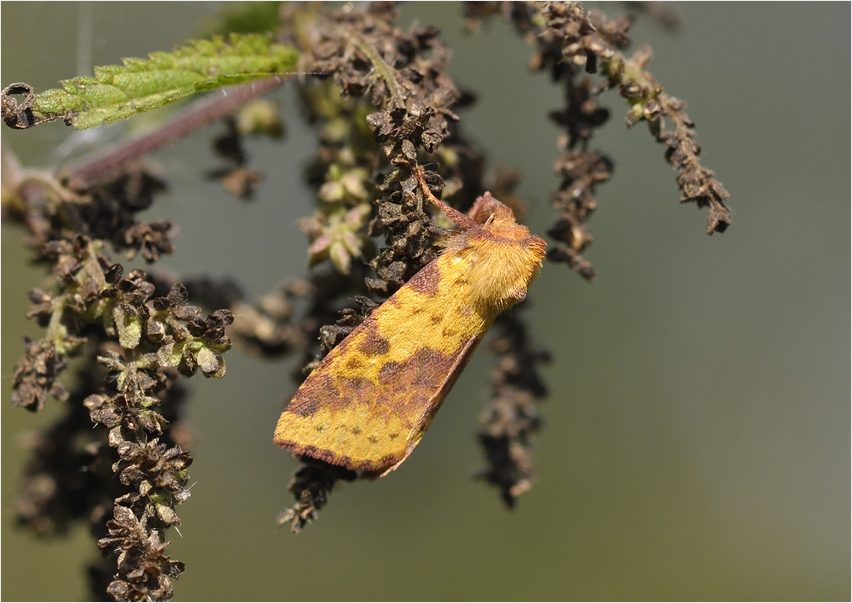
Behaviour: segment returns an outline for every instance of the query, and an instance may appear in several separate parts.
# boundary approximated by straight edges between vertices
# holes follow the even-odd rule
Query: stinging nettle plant
[[[181,420],[185,378],[198,372],[217,379],[226,375],[224,355],[233,343],[259,357],[276,358],[299,353],[298,383],[384,299],[439,255],[444,230],[429,213],[415,174],[421,165],[430,187],[463,212],[487,189],[519,213],[523,205],[512,193],[518,177],[507,170],[486,171],[485,152],[467,140],[457,111],[474,101],[447,74],[448,52],[436,27],[398,28],[396,7],[386,3],[340,8],[314,4],[251,3],[226,15],[224,25],[253,23],[256,33],[226,34],[95,70],[95,76],[63,81],[62,88],[38,93],[25,83],[10,84],[2,92],[2,117],[7,126],[23,130],[58,119],[80,130],[114,122],[208,90],[236,86],[193,102],[151,131],[54,170],[28,170],[3,146],[2,219],[22,226],[35,259],[51,268],[51,286],[29,292],[30,313],[46,331],[39,341],[27,340],[13,376],[13,404],[37,412],[52,398],[65,402],[65,415],[35,441],[17,510],[19,523],[36,534],[53,535],[86,518],[107,560],[90,568],[93,593],[106,592],[116,600],[171,599],[171,578],[180,576],[185,566],[166,554],[165,529],[181,523],[174,508],[188,498],[189,435]],[[589,281],[596,272],[582,254],[592,240],[587,221],[596,207],[595,189],[613,176],[613,160],[589,146],[594,133],[610,116],[596,98],[611,89],[627,102],[627,126],[644,121],[676,173],[681,200],[708,209],[707,233],[723,232],[731,222],[725,189],[699,161],[696,134],[683,102],[667,95],[646,69],[652,54],[647,46],[628,54],[630,15],[611,20],[576,3],[466,3],[463,23],[471,35],[488,19],[506,19],[532,48],[531,69],[547,73],[564,91],[565,105],[549,115],[562,132],[555,169],[562,182],[551,198],[555,216],[546,260],[566,265]],[[141,255],[150,265],[175,250],[176,225],[168,221],[141,222],[137,215],[150,206],[165,184],[145,167],[145,156],[213,122],[225,119],[226,132],[214,140],[214,151],[231,162],[215,175],[236,196],[248,198],[263,176],[246,166],[240,140],[254,132],[280,138],[282,127],[274,106],[261,96],[303,74],[312,74],[298,85],[306,119],[316,129],[320,144],[305,177],[315,191],[317,211],[299,222],[307,238],[310,272],[251,303],[229,280],[175,279],[157,271],[127,270],[112,257]],[[538,368],[551,354],[537,346],[524,321],[522,307],[500,317],[488,345],[496,358],[478,436],[487,463],[477,477],[496,487],[508,507],[533,483],[532,436],[541,428],[536,404],[548,395]],[[278,518],[297,532],[323,508],[336,481],[358,479],[358,473],[305,457],[288,487],[297,501]],[[649,14],[671,24],[671,14]]]

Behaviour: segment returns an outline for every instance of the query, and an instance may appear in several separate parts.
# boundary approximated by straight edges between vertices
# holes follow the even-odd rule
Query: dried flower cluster
[[[372,107],[347,97],[350,114],[357,112],[370,128],[365,131],[363,121],[347,136],[334,140],[325,137],[326,159],[331,159],[326,180],[319,192],[323,201],[351,205],[368,201],[369,196],[378,193],[376,216],[370,223],[369,235],[384,234],[386,244],[369,263],[377,276],[368,281],[369,290],[387,297],[436,256],[434,244],[441,231],[434,226],[416,193],[416,182],[408,169],[417,159],[419,149],[432,154],[449,134],[449,122],[458,118],[449,109],[460,95],[445,72],[447,52],[437,39],[437,31],[433,28],[404,33],[394,28],[395,12],[390,6],[380,4],[365,12],[337,12],[316,25],[320,40],[310,49],[316,60],[311,66],[314,70],[332,73],[336,84],[344,97],[369,96]],[[350,233],[362,227],[370,213],[369,204],[363,210],[360,205],[346,213]],[[353,241],[349,248],[359,254],[363,246],[355,235],[350,235]],[[377,183],[370,182],[374,170],[381,174]],[[335,189],[342,189],[341,193],[330,195]],[[380,147],[384,157],[376,156]],[[346,262],[336,261],[338,268]]]
[[[547,253],[550,260],[564,263],[591,281],[596,272],[580,253],[594,240],[587,227],[589,216],[596,208],[595,187],[613,177],[614,164],[610,156],[588,148],[594,131],[608,120],[609,111],[598,106],[595,97],[614,88],[630,106],[626,121],[629,127],[645,119],[656,140],[666,145],[666,159],[679,172],[677,182],[682,195],[681,202],[695,202],[698,207],[709,207],[707,233],[723,232],[732,220],[725,203],[729,195],[709,170],[700,165],[693,124],[684,111],[685,103],[669,96],[645,69],[651,58],[651,49],[644,45],[628,58],[621,51],[629,46],[628,30],[634,19],[628,15],[610,21],[600,11],[586,11],[576,2],[545,2],[538,5],[519,2],[467,3],[468,28],[475,29],[481,20],[501,13],[536,50],[530,61],[530,68],[549,72],[553,80],[565,86],[566,107],[551,113],[551,119],[566,132],[558,142],[563,154],[555,161],[555,171],[563,180],[551,199],[560,216],[547,233],[559,242]],[[676,27],[676,16],[656,6],[647,6],[653,16],[668,27]],[[587,75],[600,73],[604,79],[595,87]],[[665,118],[675,126],[673,131],[665,131]]]
[[[116,560],[112,570],[92,568],[93,579],[109,581],[106,591],[118,600],[167,600],[172,594],[170,578],[179,576],[184,566],[164,553],[163,530],[180,522],[174,508],[189,497],[187,468],[193,460],[177,441],[187,442],[175,428],[182,391],[176,381],[179,374],[190,376],[200,369],[205,376],[220,377],[226,373],[223,355],[232,345],[224,330],[233,320],[229,310],[219,310],[203,318],[199,307],[188,304],[188,290],[179,283],[166,290],[140,269],[125,274],[122,265],[109,260],[107,246],[131,256],[140,253],[149,263],[172,251],[176,227],[167,222],[140,223],[134,215],[150,206],[162,183],[142,168],[131,166],[120,177],[86,189],[73,190],[47,174],[24,172],[9,162],[4,174],[4,198],[14,198],[21,210],[9,215],[29,227],[29,242],[39,262],[52,265],[53,291],[34,290],[29,293],[30,316],[47,330],[42,340],[25,342],[26,355],[15,367],[13,403],[33,411],[42,409],[51,397],[67,401],[66,414],[44,436],[35,438],[33,459],[26,468],[25,497],[18,503],[19,523],[45,536],[67,530],[71,521],[90,519],[99,546]],[[69,394],[58,379],[73,355],[83,357],[73,392]],[[106,429],[92,432],[92,422]]]
[[[479,472],[478,477],[499,488],[502,498],[508,507],[514,506],[516,498],[532,486],[533,469],[531,436],[542,427],[535,402],[547,397],[547,388],[538,371],[538,364],[550,361],[550,354],[547,350],[536,348],[530,340],[525,323],[517,312],[500,316],[494,326],[500,333],[490,342],[490,348],[498,359],[491,376],[492,401],[483,411],[478,437],[485,451],[488,467]]]

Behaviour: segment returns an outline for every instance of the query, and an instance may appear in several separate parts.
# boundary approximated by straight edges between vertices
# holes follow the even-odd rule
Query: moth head
[[[475,202],[468,214],[474,224],[462,226],[448,242],[447,250],[454,249],[469,267],[469,277],[472,290],[478,292],[483,304],[491,306],[498,312],[517,303],[525,298],[527,289],[539,273],[546,245],[542,239],[530,233],[526,227],[516,222],[513,211],[490,194],[486,193]]]

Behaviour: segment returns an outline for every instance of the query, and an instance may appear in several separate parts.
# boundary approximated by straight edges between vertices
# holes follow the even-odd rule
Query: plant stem
[[[79,191],[85,190],[95,185],[110,180],[119,174],[132,162],[202,128],[212,122],[233,113],[246,103],[280,86],[286,80],[280,75],[211,93],[206,99],[197,102],[176,116],[160,125],[152,131],[130,139],[84,159],[66,168],[65,175],[69,188]]]

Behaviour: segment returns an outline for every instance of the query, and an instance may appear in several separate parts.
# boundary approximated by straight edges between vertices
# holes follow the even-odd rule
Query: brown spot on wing
[[[371,321],[369,325],[364,328],[363,333],[363,337],[358,346],[358,350],[369,356],[382,356],[388,353],[390,349],[390,344],[387,338],[383,337],[378,331],[378,327],[375,321]]]

